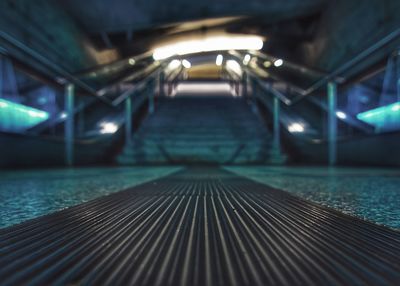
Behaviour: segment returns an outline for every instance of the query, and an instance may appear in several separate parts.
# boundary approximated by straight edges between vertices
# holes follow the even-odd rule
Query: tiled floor
[[[308,200],[339,210],[347,214],[356,216],[400,230],[400,170],[390,169],[348,168],[294,167],[226,167],[226,169],[247,177],[270,186],[284,190]]]
[[[91,168],[69,169],[24,171],[6,172],[0,173],[0,228],[12,225],[30,219],[50,213],[72,206],[118,191],[170,174],[180,169],[179,167],[120,167],[118,168]]]
[[[400,170],[390,169],[315,168],[291,167],[226,167],[226,169],[273,187],[284,190],[308,200],[339,210],[347,214],[356,216],[400,230]],[[170,174],[180,169],[179,167],[126,167],[122,168],[93,168],[25,171],[5,172],[0,173],[0,227],[6,227],[33,218],[72,206]]]

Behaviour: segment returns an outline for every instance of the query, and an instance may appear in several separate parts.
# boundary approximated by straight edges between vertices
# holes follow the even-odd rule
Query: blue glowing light
[[[20,104],[9,101],[8,100],[0,99],[0,129],[6,131],[22,131],[34,126],[48,119],[50,115],[46,112],[30,107]]]
[[[396,102],[396,103],[370,110],[360,113],[357,116],[358,119],[372,125],[377,128],[382,129],[386,129],[391,130],[400,128],[400,102]]]

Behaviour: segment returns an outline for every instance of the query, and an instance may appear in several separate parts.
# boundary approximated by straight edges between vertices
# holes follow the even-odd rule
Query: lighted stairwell
[[[242,164],[267,163],[274,158],[270,158],[272,139],[271,135],[258,117],[251,109],[244,99],[225,95],[227,96],[178,96],[174,98],[165,98],[160,101],[156,112],[145,119],[140,128],[133,136],[132,144],[126,146],[118,158],[118,163],[125,165],[148,164]]]

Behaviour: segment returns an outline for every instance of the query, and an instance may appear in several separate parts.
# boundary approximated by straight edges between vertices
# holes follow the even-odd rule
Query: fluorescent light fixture
[[[177,86],[176,92],[182,94],[230,94],[231,92],[230,86],[228,83],[212,82],[204,82],[198,83],[186,82],[182,82],[184,83],[179,83]]]
[[[237,74],[237,75],[241,76],[242,74],[242,69],[240,65],[237,61],[233,60],[228,60],[226,63],[226,67]]]
[[[292,124],[288,126],[288,131],[292,133],[300,133],[304,132],[304,126],[298,123],[292,123]]]
[[[191,63],[187,60],[186,59],[182,60],[182,65],[187,69],[189,69],[191,67]]]
[[[282,59],[278,59],[274,62],[274,66],[277,67],[279,67],[283,65],[283,60]]]
[[[243,60],[243,64],[246,65],[250,62],[251,58],[252,57],[248,54],[246,54]]]
[[[0,99],[0,129],[10,131],[21,131],[25,130],[45,121],[49,118],[49,113],[41,110],[24,105],[3,99]]]
[[[363,121],[376,127],[387,129],[397,129],[400,125],[400,101],[395,103],[370,110],[357,114],[357,119]]]
[[[1,101],[0,102],[0,108],[4,108],[8,107],[8,103]]]
[[[269,68],[272,64],[270,61],[266,61],[263,63],[264,67]]]
[[[263,46],[263,41],[261,37],[257,36],[251,36],[245,35],[239,36],[235,36],[212,36],[202,39],[183,41],[161,47],[154,49],[153,56],[154,60],[162,60],[174,56],[178,55],[178,56],[197,53],[216,51],[231,50],[260,50]]]
[[[346,120],[347,116],[344,112],[341,111],[337,111],[336,114],[337,117],[344,120],[345,118]]]
[[[100,133],[103,134],[111,134],[115,133],[118,129],[118,125],[112,122],[102,122],[100,125],[101,128]]]
[[[216,60],[216,64],[217,66],[221,66],[223,62],[223,57],[220,53],[218,56],[217,54]]]
[[[136,61],[134,60],[136,59],[130,58],[128,62],[129,62],[130,65],[135,65]]]

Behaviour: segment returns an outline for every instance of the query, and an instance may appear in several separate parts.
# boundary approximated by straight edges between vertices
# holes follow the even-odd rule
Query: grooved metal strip
[[[217,168],[191,168],[152,182],[148,183],[18,225],[0,230],[0,284],[5,285],[77,285],[229,285],[392,285],[400,285],[400,233],[303,200],[291,195]]]

